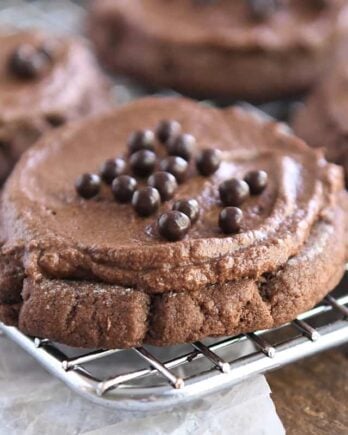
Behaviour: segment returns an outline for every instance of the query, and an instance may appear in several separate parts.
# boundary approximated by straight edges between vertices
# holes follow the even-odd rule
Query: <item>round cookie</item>
[[[325,149],[326,158],[330,161],[334,162],[343,166],[345,171],[346,183],[346,188],[348,185],[348,88],[348,69],[345,58],[342,53],[332,67],[322,79],[304,103],[295,113],[292,121],[292,125],[296,134],[301,137],[312,147],[319,147]]]
[[[325,161],[321,152],[310,148],[288,131],[287,127],[240,108],[213,109],[189,100],[145,98],[89,122],[75,123],[50,133],[23,156],[6,184],[1,200],[0,213],[2,247],[0,258],[0,319],[31,335],[45,337],[80,347],[127,347],[147,343],[159,345],[188,342],[210,336],[234,334],[272,327],[290,320],[315,304],[336,285],[343,273],[345,260],[344,232],[345,222],[339,203],[343,188],[343,177],[340,168]],[[176,166],[166,164],[169,159],[181,159],[172,155],[173,143],[191,143],[185,177],[174,184],[172,178],[155,175],[164,165],[173,173]],[[156,179],[169,181],[168,195],[146,217],[140,216],[137,198],[142,197],[141,208],[152,206],[161,196],[156,189]],[[131,188],[130,177],[135,179],[137,194],[133,194],[133,202],[120,202],[116,185]],[[105,176],[105,161],[118,157],[117,174],[112,184]],[[142,170],[149,169],[150,156],[155,153],[155,164],[148,173],[150,178],[139,176],[138,154]],[[101,166],[105,183],[101,183],[98,174]],[[226,235],[226,216],[232,219]]]
[[[244,99],[261,101],[295,95],[308,89],[329,62],[337,40],[347,33],[347,20],[343,19],[347,12],[347,3],[342,0],[193,0],[179,0],[169,2],[165,0],[136,0],[129,2],[118,0],[98,0],[93,2],[89,12],[88,30],[101,60],[110,70],[132,76],[142,82],[155,88],[168,87],[190,95],[224,100]]]
[[[63,124],[68,121],[97,113],[111,106],[111,101],[108,95],[109,86],[105,78],[99,70],[92,55],[84,44],[78,40],[54,37],[36,32],[17,32],[17,33],[0,34],[0,184],[4,181],[22,152],[35,142],[45,131]]]

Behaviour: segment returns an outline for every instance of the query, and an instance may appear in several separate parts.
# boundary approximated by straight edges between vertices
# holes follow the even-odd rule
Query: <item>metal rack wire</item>
[[[343,343],[348,340],[348,294],[341,289],[325,298],[321,304],[300,316],[292,322],[279,328],[236,336],[162,349],[148,346],[124,350],[120,349],[81,351],[56,344],[48,340],[28,337],[21,333],[18,329],[0,324],[0,330],[29,353],[52,374],[60,379],[72,389],[86,398],[102,405],[122,410],[143,411],[164,409],[227,387],[256,374],[264,372]]]
[[[160,349],[149,346],[125,350],[116,349],[83,351],[62,346],[45,339],[32,338],[24,335],[16,328],[6,326],[0,322],[0,332],[15,342],[30,354],[45,368],[79,394],[92,401],[115,409],[137,411],[159,410],[177,405],[230,386],[258,373],[263,373],[267,371],[348,341],[348,277],[342,285],[315,308],[303,314],[292,322],[277,329],[193,343],[189,345]],[[0,22],[1,26],[37,27],[67,33],[79,31],[84,2],[64,0],[56,0],[48,3],[43,0],[28,1],[22,0],[4,0],[0,6]],[[125,101],[137,95],[137,90],[119,85],[117,93],[125,94]],[[279,115],[279,103],[262,107],[273,114]],[[282,104],[280,108],[289,106]]]

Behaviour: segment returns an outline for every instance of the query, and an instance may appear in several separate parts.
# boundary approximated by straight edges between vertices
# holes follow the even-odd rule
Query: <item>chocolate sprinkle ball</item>
[[[200,213],[200,209],[197,200],[193,199],[189,199],[187,200],[180,200],[175,202],[173,206],[173,210],[179,211],[183,213],[188,216],[192,224],[196,222],[198,220]]]
[[[269,18],[280,8],[281,4],[281,0],[247,0],[251,16],[254,20],[259,21],[263,21]]]
[[[179,211],[171,211],[161,215],[158,221],[158,226],[160,235],[164,238],[170,241],[178,241],[183,239],[188,232],[190,228],[191,224],[189,217],[185,214]]]
[[[129,138],[127,143],[130,155],[138,151],[143,150],[148,150],[153,151],[154,149],[154,142],[155,138],[154,133],[150,130],[141,130],[131,134]]]
[[[162,144],[166,144],[171,141],[180,134],[181,130],[181,126],[177,121],[173,120],[162,120],[158,125],[156,131],[156,135],[158,139]]]
[[[137,176],[142,177],[146,177],[150,175],[154,171],[156,164],[156,154],[149,150],[144,149],[136,152],[130,156],[130,166],[133,172]]]
[[[116,200],[121,203],[126,203],[131,201],[133,195],[137,188],[137,181],[133,177],[126,175],[121,175],[113,180],[111,188],[115,199]]]
[[[219,169],[221,162],[221,154],[219,150],[211,149],[206,149],[201,152],[196,161],[197,170],[201,175],[205,176],[209,176],[215,173]]]
[[[263,192],[267,185],[268,179],[268,175],[265,171],[261,170],[257,170],[259,171],[251,171],[247,174],[246,175],[244,179],[247,184],[249,185],[250,193],[253,195],[257,195]]]
[[[59,43],[55,40],[53,39],[49,39],[51,40],[46,40],[38,49],[38,51],[47,57],[49,61],[53,62],[56,56],[59,47]]]
[[[229,180],[227,180],[220,184],[219,188],[220,198],[223,205],[229,206],[233,206],[235,207],[242,204],[250,195],[250,190],[248,184],[244,181],[237,178],[232,178]]]
[[[126,163],[123,159],[119,158],[115,158],[117,159],[110,159],[106,161],[105,162],[102,166],[100,172],[101,177],[105,183],[110,184],[111,184],[114,179],[125,172],[126,168]]]
[[[313,8],[319,11],[321,11],[329,6],[329,0],[309,0],[309,2]]]
[[[180,183],[184,182],[187,177],[188,171],[188,163],[181,157],[175,156],[171,156],[166,158],[161,161],[160,166],[161,170],[164,171],[168,172],[174,175],[178,183]]]
[[[159,191],[162,201],[167,201],[173,197],[178,187],[176,179],[171,173],[163,171],[159,171],[150,176],[148,181],[148,185],[155,188]]]
[[[196,139],[190,134],[182,134],[177,137],[171,142],[169,142],[168,147],[168,154],[181,157],[186,161],[190,161],[196,143]]]
[[[158,190],[152,187],[146,187],[136,191],[133,196],[132,200],[132,204],[135,210],[139,215],[143,217],[147,217],[151,215],[157,211],[160,205],[160,195]]]
[[[100,177],[96,174],[85,173],[80,176],[77,180],[75,186],[77,192],[81,197],[85,199],[89,199],[96,196],[99,192],[101,187],[101,181]]]
[[[243,213],[241,209],[234,207],[226,207],[220,212],[219,219],[219,226],[224,234],[234,234],[240,232],[240,225],[242,221],[243,217]]]
[[[17,77],[21,79],[34,79],[39,77],[43,75],[47,70],[51,62],[48,56],[40,50],[28,44],[22,44],[14,51],[9,60],[9,69],[10,73]]]

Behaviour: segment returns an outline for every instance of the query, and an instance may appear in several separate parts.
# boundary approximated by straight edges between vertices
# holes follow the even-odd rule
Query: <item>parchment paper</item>
[[[280,435],[285,433],[270,396],[270,389],[264,377],[260,376],[238,385],[223,393],[213,395],[187,406],[178,408],[173,411],[153,415],[122,413],[98,406],[85,400],[71,391],[63,384],[50,375],[31,357],[4,336],[0,336],[0,435],[70,435],[74,434],[105,435],[140,435],[222,434],[254,435],[259,434]]]

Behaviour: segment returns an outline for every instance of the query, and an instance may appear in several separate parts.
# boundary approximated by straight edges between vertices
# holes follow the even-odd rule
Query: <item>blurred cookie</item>
[[[105,109],[111,105],[108,82],[99,70],[91,53],[85,44],[75,39],[53,37],[37,32],[20,32],[0,35],[0,184],[4,181],[21,154],[41,136],[46,130],[60,126],[69,121],[97,113]]]
[[[342,165],[345,169],[346,183],[348,188],[348,66],[344,58],[340,57],[327,74],[321,80],[303,105],[300,106],[294,115],[292,123],[295,133],[306,141],[311,147],[320,147],[325,149],[326,157],[331,161]]]
[[[226,100],[241,99],[261,101],[274,99],[301,93],[311,86],[328,62],[337,40],[347,33],[348,27],[342,18],[348,9],[347,2],[343,0],[262,0],[134,0],[130,2],[119,0],[95,0],[91,5],[88,23],[89,34],[103,63],[112,71],[126,74],[152,87],[159,88],[168,87],[189,95]]]

